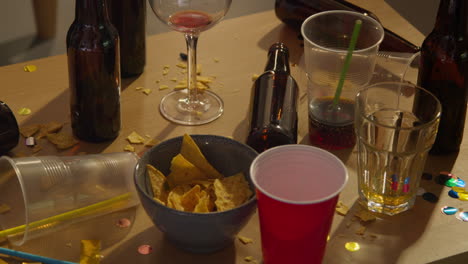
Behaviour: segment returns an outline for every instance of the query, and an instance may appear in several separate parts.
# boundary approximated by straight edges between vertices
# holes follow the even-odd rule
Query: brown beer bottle
[[[287,144],[297,144],[297,124],[298,120],[297,113],[297,107],[298,87],[296,82],[290,74],[289,59],[289,52],[287,47],[282,43],[275,43],[270,48],[268,54],[268,60],[265,68],[265,72],[258,77],[254,83],[252,88],[250,120],[250,131],[247,140],[247,144],[260,153],[272,147]]]
[[[0,101],[0,156],[8,153],[12,149],[17,146],[19,139],[19,129],[18,124],[14,115],[10,108],[4,102]]]
[[[333,10],[345,10],[359,12],[369,16],[379,21],[376,15],[369,11],[344,0],[275,0],[275,11],[276,15],[281,21],[290,26],[299,32],[302,24],[305,19],[314,14],[319,12]],[[381,51],[388,51],[412,53],[418,52],[419,48],[405,39],[391,31],[385,28],[384,29],[385,33],[383,41],[379,47]]]
[[[76,0],[75,19],[70,27],[66,37],[69,76],[71,116],[71,123],[74,135],[80,139],[93,142],[107,141],[117,137],[121,126],[120,113],[120,85],[121,87],[119,48],[119,41],[118,32],[111,23],[108,16],[105,0]]]
[[[120,42],[120,54],[121,74],[122,78],[137,76],[143,72],[146,61],[146,0],[108,0],[110,18],[112,23],[116,28],[118,30]]]
[[[468,1],[464,0],[441,0],[434,29],[426,38],[422,44],[420,66],[418,78],[418,85],[432,92],[440,101],[442,105],[442,113],[438,131],[434,145],[430,152],[433,154],[446,154],[458,151],[463,137],[465,118],[467,107],[468,85]],[[420,106],[423,112],[425,105],[421,97]]]

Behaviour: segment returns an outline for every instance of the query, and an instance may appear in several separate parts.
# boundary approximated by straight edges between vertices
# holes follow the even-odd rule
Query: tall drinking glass
[[[201,90],[197,88],[196,57],[196,50],[198,38],[200,33],[212,27],[224,17],[230,7],[232,0],[149,0],[150,5],[156,16],[174,30],[184,33],[185,39],[187,44],[188,64],[188,68],[187,79],[188,89],[174,91],[166,95],[162,100],[160,104],[160,111],[165,118],[175,123],[186,125],[201,125],[212,121],[218,118],[223,112],[223,102],[221,98],[211,91]]]

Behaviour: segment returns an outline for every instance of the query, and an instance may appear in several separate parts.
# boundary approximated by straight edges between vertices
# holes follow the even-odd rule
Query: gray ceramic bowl
[[[142,206],[155,225],[165,234],[166,238],[180,248],[191,252],[202,253],[213,252],[224,248],[232,243],[236,235],[245,225],[253,214],[256,208],[256,200],[255,196],[239,207],[224,212],[199,213],[182,212],[165,206],[153,200],[150,184],[146,176],[146,163],[154,166],[168,176],[171,161],[180,151],[182,137],[177,137],[163,142],[148,150],[140,159],[135,170],[135,182]],[[243,172],[254,194],[254,186],[250,178],[249,168],[257,153],[248,146],[231,139],[219,136],[209,135],[191,135],[211,165],[224,175],[233,175],[239,172]]]

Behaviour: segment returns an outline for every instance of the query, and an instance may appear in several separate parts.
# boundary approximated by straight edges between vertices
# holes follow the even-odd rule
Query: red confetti
[[[131,225],[131,221],[130,220],[126,218],[122,218],[121,220],[120,218],[116,224],[118,227],[125,228],[129,227]]]
[[[149,245],[141,245],[140,247],[139,245],[138,252],[143,255],[147,255],[151,253],[152,251],[152,247]]]

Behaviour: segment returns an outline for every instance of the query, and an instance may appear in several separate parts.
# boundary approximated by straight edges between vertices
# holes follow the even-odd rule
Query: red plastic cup
[[[250,173],[257,192],[258,207],[264,264],[305,263],[321,263],[326,248],[327,238],[332,223],[334,212],[338,197],[348,180],[348,175],[346,167],[337,157],[323,149],[304,145],[284,145],[267,150],[259,155],[253,162],[250,168]]]

